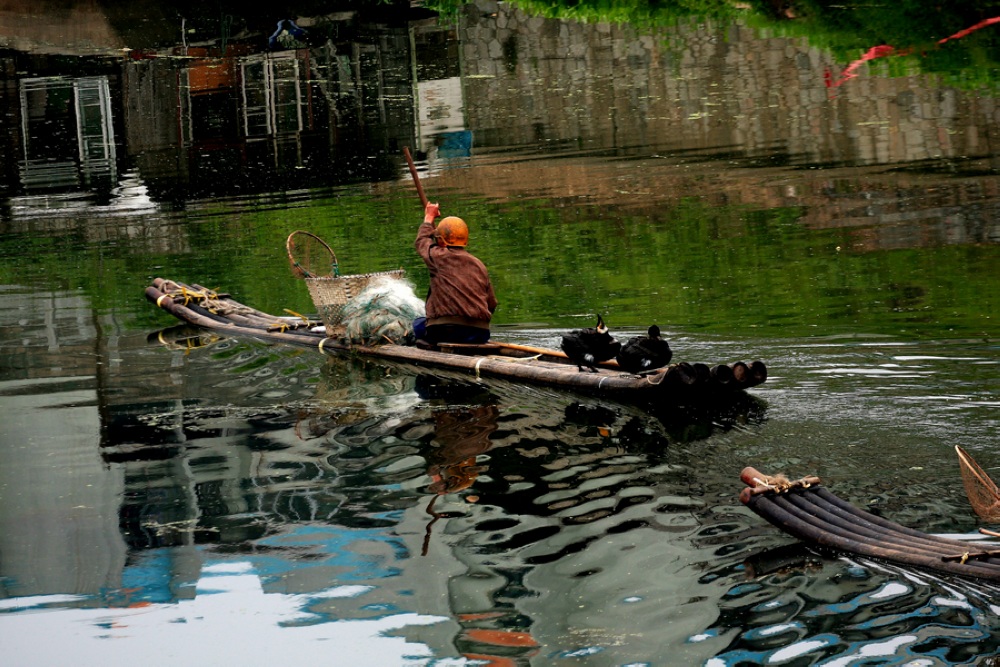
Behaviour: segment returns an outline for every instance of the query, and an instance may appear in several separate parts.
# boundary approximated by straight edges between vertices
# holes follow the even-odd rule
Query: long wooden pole
[[[428,199],[423,190],[415,165],[408,148],[404,146],[403,151],[405,157],[413,180],[415,185],[423,207],[426,208],[428,203]]]
[[[496,345],[502,348],[536,354],[540,354],[557,358],[568,359],[568,356],[560,350],[530,346],[504,342],[490,341],[490,344]],[[600,362],[596,365],[605,367],[620,368],[616,360],[610,360],[605,362]]]

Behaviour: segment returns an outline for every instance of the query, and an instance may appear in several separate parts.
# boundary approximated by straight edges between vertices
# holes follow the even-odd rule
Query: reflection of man
[[[427,524],[422,554],[427,555],[433,525],[440,519],[458,515],[453,513],[436,511],[434,506],[438,497],[468,489],[487,467],[479,463],[477,458],[492,448],[490,437],[498,428],[499,409],[496,404],[497,399],[485,386],[477,383],[461,382],[425,374],[416,377],[415,389],[420,396],[433,404],[434,437],[425,449],[424,456],[428,466],[427,473],[431,480],[428,490],[432,495],[425,510],[433,519]],[[475,502],[478,498],[466,495],[466,501]]]
[[[433,480],[428,490],[438,495],[458,492],[471,486],[486,466],[477,464],[477,457],[491,449],[490,435],[498,428],[499,409],[493,403],[479,406],[438,410],[434,414],[435,430],[434,447],[426,457],[429,464],[428,473]]]
[[[429,463],[428,472],[433,481],[427,489],[435,494],[426,510],[434,517],[427,528],[423,553],[427,554],[432,525],[437,519],[450,515],[434,512],[433,503],[440,496],[468,489],[488,466],[477,463],[477,457],[491,449],[490,437],[498,428],[499,409],[494,403],[487,403],[479,406],[441,409],[434,413],[435,426],[433,447],[426,457]],[[495,618],[491,620],[491,614],[457,614],[456,618],[463,629],[457,640],[465,658],[496,666],[520,664],[519,658],[526,660],[538,653],[538,644],[527,628],[514,629],[502,626],[503,612],[495,612]],[[474,496],[466,496],[466,500],[473,501]]]
[[[477,462],[477,457],[491,449],[490,435],[498,428],[499,410],[495,404],[489,403],[478,406],[441,409],[434,412],[435,431],[431,449],[425,456],[428,463],[428,475],[433,479],[427,490],[433,494],[425,511],[433,517],[427,526],[421,555],[427,555],[433,526],[439,519],[457,515],[435,511],[434,505],[438,497],[467,489],[487,467]],[[477,498],[468,495],[467,500],[473,503]]]

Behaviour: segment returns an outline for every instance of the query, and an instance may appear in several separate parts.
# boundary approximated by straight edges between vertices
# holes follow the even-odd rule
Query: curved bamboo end
[[[756,487],[758,484],[757,480],[766,478],[766,475],[765,475],[755,468],[751,466],[747,466],[742,471],[739,478],[749,487]]]
[[[161,300],[167,295],[158,288],[154,286],[148,286],[145,290],[145,295],[148,301],[153,302],[158,307],[162,308]]]

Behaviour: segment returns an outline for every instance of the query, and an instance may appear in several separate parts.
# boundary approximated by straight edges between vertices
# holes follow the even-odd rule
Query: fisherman
[[[490,321],[497,306],[497,302],[487,269],[481,261],[466,250],[468,239],[468,226],[458,217],[445,217],[435,228],[434,220],[441,214],[437,203],[426,203],[424,222],[420,225],[414,246],[429,269],[430,287],[426,302],[426,317],[415,318],[413,326],[418,346],[432,345],[443,342],[473,344],[486,343],[490,338]]]

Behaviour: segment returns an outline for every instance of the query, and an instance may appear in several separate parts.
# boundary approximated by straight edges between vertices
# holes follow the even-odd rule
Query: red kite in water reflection
[[[948,37],[942,39],[938,41],[938,44],[942,44],[950,40],[959,39],[964,37],[971,33],[989,25],[1000,22],[1000,17],[992,17],[984,20],[970,27],[960,31]]]
[[[851,79],[856,77],[858,68],[865,62],[893,55],[908,55],[913,49],[905,49],[899,50],[889,45],[878,45],[870,48],[858,59],[850,63],[841,73],[840,77],[835,82],[828,67],[824,72],[824,81],[827,88],[836,88]],[[937,44],[942,44],[948,41],[963,38],[980,29],[996,23],[1000,23],[1000,17],[993,17],[981,21],[948,37],[938,40]]]
[[[840,86],[848,80],[856,77],[858,68],[865,62],[890,55],[905,55],[910,51],[897,51],[894,47],[887,45],[879,45],[871,48],[860,58],[849,64],[842,72],[840,77],[837,81],[833,81],[829,69],[825,69],[824,78],[827,88],[832,88]]]

